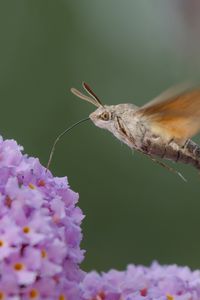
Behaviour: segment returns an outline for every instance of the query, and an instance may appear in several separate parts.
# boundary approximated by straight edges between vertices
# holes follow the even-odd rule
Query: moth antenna
[[[51,149],[48,162],[46,167],[46,171],[48,170],[52,160],[53,154],[54,154],[56,145],[58,142],[63,136],[64,135],[72,129],[78,125],[86,121],[90,120],[90,118],[88,117],[83,119],[82,119],[75,123],[71,126],[66,129],[57,136],[55,140]]]
[[[178,171],[174,169],[166,164],[158,160],[157,160],[154,158],[148,155],[145,155],[148,157],[153,161],[165,168],[169,171],[176,174],[185,182],[187,182],[186,178]]]
[[[91,103],[96,106],[99,107],[99,104],[96,103],[96,101],[94,101],[94,99],[86,95],[85,95],[78,90],[74,88],[71,88],[70,91],[76,96],[80,98],[89,102],[90,103]]]
[[[103,106],[103,105],[100,100],[92,90],[88,84],[84,82],[82,82],[82,85],[86,92],[95,100],[98,105],[99,106]]]

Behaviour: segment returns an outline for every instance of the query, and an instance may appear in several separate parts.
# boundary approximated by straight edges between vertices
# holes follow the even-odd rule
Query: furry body
[[[121,104],[117,105],[100,107],[94,112],[90,116],[90,118],[96,126],[109,130],[114,136],[126,144],[132,149],[135,149],[140,152],[148,156],[156,158],[167,159],[176,162],[180,162],[191,165],[200,170],[200,147],[193,141],[188,139],[183,145],[177,141],[173,139],[169,139],[164,135],[159,135],[157,131],[152,128],[151,124],[148,124],[148,120],[140,115],[136,114],[139,108],[132,104]],[[102,120],[101,115],[106,111],[110,116],[109,120]]]

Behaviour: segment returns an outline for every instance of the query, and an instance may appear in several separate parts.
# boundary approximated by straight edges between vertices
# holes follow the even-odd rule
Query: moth
[[[127,145],[132,149],[136,150],[147,156],[153,160],[184,178],[180,173],[165,164],[161,159],[167,159],[176,162],[180,162],[191,165],[200,170],[200,146],[193,142],[190,138],[200,131],[200,89],[188,90],[188,87],[181,85],[169,89],[142,107],[138,107],[130,103],[124,103],[116,105],[104,105],[91,89],[87,83],[83,82],[83,87],[87,94],[87,96],[75,88],[71,88],[71,92],[80,98],[89,102],[98,107],[95,111],[89,115],[89,119],[98,127],[108,130],[118,139]]]

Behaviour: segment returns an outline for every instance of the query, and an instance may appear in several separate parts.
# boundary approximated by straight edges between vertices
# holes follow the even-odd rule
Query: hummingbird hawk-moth
[[[159,159],[167,159],[176,162],[180,162],[191,165],[200,170],[200,146],[193,142],[190,138],[200,131],[200,89],[188,89],[187,85],[180,85],[169,89],[142,107],[138,107],[134,104],[126,103],[115,105],[103,105],[99,98],[94,93],[87,83],[83,82],[83,87],[88,94],[87,96],[75,88],[71,88],[71,92],[80,98],[89,102],[98,108],[86,118],[79,121],[59,134],[55,140],[51,150],[49,159],[47,165],[47,170],[49,168],[56,145],[62,136],[80,123],[90,120],[98,127],[109,130],[118,139],[133,149],[137,150],[169,170],[178,174],[184,181],[185,179],[180,173],[169,166]]]
[[[89,102],[98,107],[95,111],[89,115],[89,119],[98,127],[108,130],[118,139],[130,147],[144,154],[160,164],[177,173],[184,179],[180,173],[167,166],[156,158],[167,159],[176,162],[180,162],[189,164],[200,170],[200,147],[194,142],[189,139],[200,131],[200,89],[187,90],[185,86],[181,85],[177,87],[169,89],[153,100],[141,107],[131,104],[126,103],[115,105],[104,105],[91,89],[87,83],[83,83],[83,87],[88,94],[87,96],[74,88],[71,89],[71,92],[80,98]]]

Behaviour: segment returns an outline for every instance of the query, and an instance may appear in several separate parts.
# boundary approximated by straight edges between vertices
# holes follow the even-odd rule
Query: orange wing
[[[182,94],[171,96],[171,98],[165,99],[160,99],[163,97],[158,97],[159,100],[154,100],[141,108],[137,112],[148,124],[153,132],[169,140],[174,139],[181,143],[183,143],[189,138],[196,134],[200,129],[200,89],[186,92]],[[167,95],[164,92],[163,95]]]

